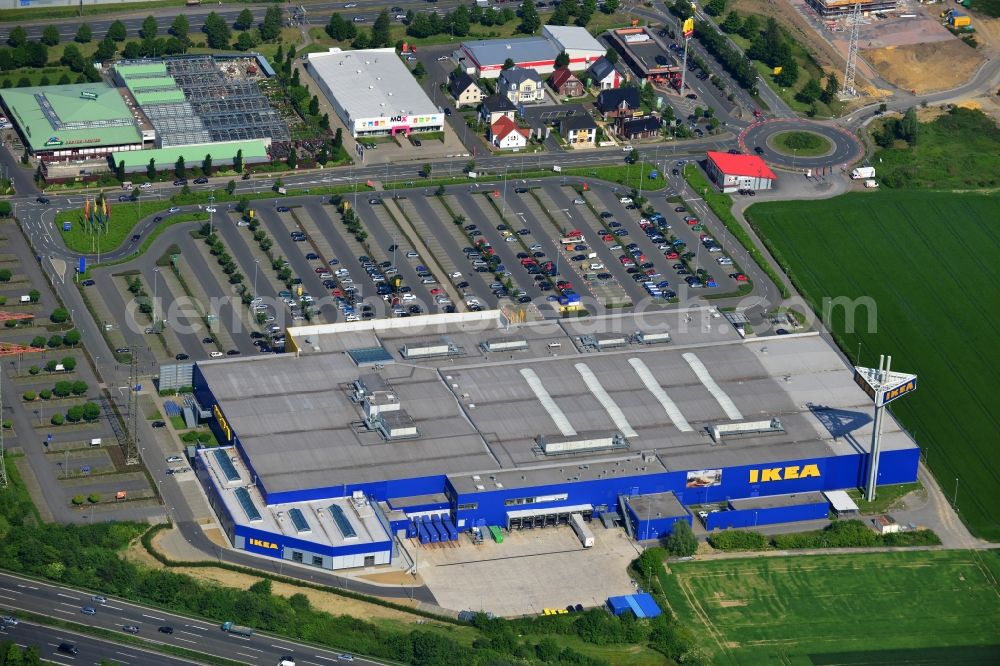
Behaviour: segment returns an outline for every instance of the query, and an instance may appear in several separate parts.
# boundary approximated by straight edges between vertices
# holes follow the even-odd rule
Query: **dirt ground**
[[[953,88],[970,78],[983,61],[982,55],[958,39],[939,42],[888,47],[862,50],[861,55],[888,81],[904,89],[916,90],[918,94]]]
[[[386,619],[409,623],[425,622],[424,618],[397,610],[356,600],[339,595],[283,583],[274,582],[272,586],[273,593],[287,597],[300,593],[307,597],[314,608],[336,615],[346,615],[366,619]],[[242,589],[246,589],[261,578],[212,567],[178,567],[171,569],[178,573],[186,574],[196,579],[220,585]],[[125,553],[125,558],[151,568],[162,569],[163,565],[146,551],[141,542],[137,539],[131,543]],[[408,600],[395,600],[401,605],[409,605]]]

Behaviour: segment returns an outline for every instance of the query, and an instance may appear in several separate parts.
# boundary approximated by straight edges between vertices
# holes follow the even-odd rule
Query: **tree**
[[[242,151],[240,148],[235,155],[233,164],[234,170],[238,173],[242,172],[244,165]]]
[[[319,114],[319,101],[317,96],[313,95],[309,103],[308,111],[310,115],[315,116]]]
[[[92,39],[92,30],[88,23],[84,23],[79,26],[73,41],[80,43],[89,43]]]
[[[139,35],[143,40],[151,40],[155,38],[158,31],[158,27],[156,19],[151,15],[145,18],[140,28]]]
[[[177,179],[182,179],[186,177],[186,169],[185,162],[183,156],[179,156],[175,164],[174,173]]]
[[[689,0],[676,0],[670,7],[670,12],[682,20],[690,18],[693,14]]]
[[[910,107],[905,113],[900,123],[899,128],[900,137],[912,146],[917,143],[918,129],[918,125],[915,107]]]
[[[613,65],[617,64],[619,60],[619,55],[617,51],[613,48],[609,48],[606,52],[604,57]]]
[[[253,15],[250,9],[243,9],[234,22],[233,27],[235,30],[244,31],[250,29],[253,25],[254,20]]]
[[[830,104],[835,99],[839,89],[839,83],[835,74],[831,73],[827,75],[825,87],[820,96],[821,101],[826,104]]]
[[[727,0],[710,0],[705,6],[706,13],[712,16],[721,16],[725,11],[727,3]]]
[[[63,54],[59,62],[66,66],[71,70],[75,72],[82,72],[87,67],[88,63],[82,54],[79,48],[74,44],[67,44],[64,48]]]
[[[101,499],[101,494],[94,492],[89,494],[87,498],[88,502],[94,504],[99,503]]]
[[[290,148],[286,161],[287,166],[292,169],[297,168],[297,154],[295,148]]]
[[[792,86],[798,81],[799,71],[797,63],[794,59],[790,59],[783,67],[781,73],[775,76],[775,82],[781,86],[787,88]]]
[[[63,425],[64,421],[64,417],[61,413],[56,413],[51,417],[50,421],[51,425],[58,426]]]
[[[203,174],[207,177],[212,174],[212,159],[210,154],[206,154],[202,164],[202,170]]]
[[[47,346],[54,349],[60,347],[62,344],[62,336],[58,334],[54,334],[47,340]]]
[[[35,336],[29,343],[31,347],[39,348],[43,348],[47,345],[44,336]]]
[[[815,78],[810,77],[807,82],[795,96],[797,100],[806,104],[810,104],[820,97],[822,95],[823,91]]]
[[[84,395],[88,392],[88,387],[87,383],[81,380],[77,380],[72,382],[71,389],[72,394],[78,396]]]
[[[419,79],[426,75],[426,70],[422,62],[418,61],[412,72],[415,77]]]
[[[208,47],[215,49],[224,49],[228,47],[231,36],[231,31],[228,25],[213,11],[206,17],[202,30],[206,34]]]
[[[638,152],[634,147],[630,152],[627,159],[629,163],[634,164],[638,162],[640,157]]]
[[[134,59],[142,57],[143,51],[143,47],[141,43],[136,41],[127,41],[121,53],[124,59]]]
[[[601,8],[604,13],[609,15],[613,14],[618,9],[619,5],[619,0],[606,0]]]
[[[106,34],[106,37],[116,42],[121,42],[125,40],[127,36],[127,31],[126,27],[122,21],[116,20],[110,25]]]
[[[187,18],[182,14],[177,14],[169,29],[169,33],[180,40],[186,42],[188,39],[188,35],[190,28],[190,24]]]
[[[12,271],[9,269],[3,268],[5,269],[0,269],[0,283],[5,283],[10,281],[12,277]]]
[[[87,401],[82,407],[82,416],[85,421],[92,422],[100,418],[101,414],[101,409],[99,405],[93,402]]]
[[[554,65],[556,69],[568,67],[570,62],[569,56],[565,51],[561,51],[556,57],[554,61]]]
[[[241,32],[238,36],[234,46],[237,49],[243,51],[247,51],[255,47],[254,38],[250,32]]]
[[[33,289],[29,291],[29,300],[33,303],[37,303],[40,298],[40,293],[37,289]]]
[[[49,24],[43,29],[40,42],[48,46],[56,46],[60,40],[59,29],[54,25]]]
[[[115,56],[117,49],[115,42],[112,39],[106,38],[98,43],[98,45],[94,55],[94,59],[99,62],[109,60]]]
[[[425,163],[421,168],[421,173],[425,178],[429,178],[431,174],[432,169],[432,165],[429,163]]]
[[[539,16],[533,0],[523,0],[520,9],[521,21],[518,27],[519,32],[527,34],[534,34],[541,26],[541,20]]]
[[[156,167],[155,162],[155,158],[151,158],[147,165],[146,174],[148,179],[152,181],[156,179],[157,175]]]
[[[728,34],[731,34],[739,31],[742,25],[742,21],[737,11],[734,10],[729,12],[726,16],[724,21],[720,25],[721,29]]]
[[[356,27],[352,22],[344,20],[338,13],[332,14],[329,22],[325,29],[327,33],[332,39],[340,41],[345,41],[353,39],[357,33]]]
[[[332,143],[335,152],[339,152],[343,146],[343,131],[341,127],[338,127],[333,138]]]
[[[16,26],[11,31],[7,41],[8,45],[14,48],[19,48],[24,47],[28,40],[26,30],[20,26]]]
[[[266,10],[264,18],[259,27],[261,39],[265,41],[273,41],[279,36],[281,28],[282,18],[282,13],[280,7],[273,5]]]
[[[515,68],[516,64],[512,58],[507,58],[504,62],[502,66],[502,70],[510,70]]]
[[[760,22],[757,16],[753,14],[748,14],[744,20],[743,23],[738,32],[741,37],[752,40],[760,33]]]
[[[470,31],[471,25],[469,10],[466,5],[460,5],[451,12],[451,23],[452,33],[458,37],[463,37],[468,35]]]
[[[679,557],[689,557],[694,555],[698,547],[698,542],[697,538],[693,533],[689,524],[684,520],[679,520],[674,522],[672,531],[666,540],[665,547],[670,554]]]
[[[52,322],[57,324],[66,322],[69,318],[69,312],[64,308],[59,307],[53,310],[49,317]]]
[[[237,185],[235,180],[229,180],[225,188],[228,195],[232,196],[234,194]]]
[[[71,372],[75,369],[77,362],[75,357],[71,356],[66,356],[61,361],[65,371]],[[64,343],[74,345],[80,342],[80,338],[79,333],[74,329],[64,336]],[[75,338],[70,338],[70,333],[76,333]]]
[[[382,48],[390,46],[391,42],[390,29],[390,19],[387,10],[383,9],[374,22],[372,27],[370,45],[373,48]]]

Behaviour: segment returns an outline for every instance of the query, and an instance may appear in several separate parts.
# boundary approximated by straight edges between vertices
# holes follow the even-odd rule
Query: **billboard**
[[[692,37],[694,32],[694,18],[688,18],[683,22],[682,31],[685,39],[688,39]]]
[[[702,488],[718,486],[722,484],[722,469],[709,469],[707,470],[697,470],[687,472],[686,483],[686,488]]]

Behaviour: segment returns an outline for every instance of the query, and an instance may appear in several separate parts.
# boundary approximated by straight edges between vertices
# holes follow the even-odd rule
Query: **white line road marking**
[[[141,624],[141,621],[132,619],[124,616],[120,616],[126,621],[135,624]]]
[[[193,644],[196,644],[197,642],[192,640],[179,637],[175,637],[175,639],[181,641]]]
[[[108,605],[107,605],[103,607],[111,610],[115,610],[119,611],[124,610],[124,609],[120,607],[116,607]]]
[[[204,627],[202,627],[195,625],[183,625],[189,628],[196,629],[200,631],[209,631],[209,629]]]
[[[58,596],[65,598],[73,599],[79,601],[80,599],[81,598],[77,597],[60,593],[57,593],[57,597]]]
[[[14,597],[9,596],[5,595],[0,595],[0,598],[7,599],[12,601],[16,601],[18,600]]]
[[[201,635],[190,632],[189,632],[182,630],[178,630],[179,633],[182,633],[193,636],[201,637]]]
[[[276,648],[281,650],[285,650],[290,652],[294,651],[295,648],[286,646],[271,644],[270,647]]]
[[[75,604],[71,604],[67,602],[56,602],[59,604],[76,608],[78,606]]]
[[[322,659],[328,661],[337,661],[336,659],[325,657],[321,655],[314,655],[315,658]]]
[[[259,652],[263,652],[263,650],[247,646],[246,645],[245,649],[253,650],[254,651]]]
[[[236,654],[254,659],[258,659],[259,658],[255,655],[251,655],[243,653],[237,651],[235,654]]]
[[[75,613],[61,609],[57,608],[53,608],[53,612],[59,612],[68,614],[73,615],[75,615]]]
[[[166,621],[165,619],[160,617],[143,614],[142,617],[153,619],[159,621]]]

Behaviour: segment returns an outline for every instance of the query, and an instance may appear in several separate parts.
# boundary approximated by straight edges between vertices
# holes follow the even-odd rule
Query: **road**
[[[0,608],[16,616],[18,611],[25,611],[65,621],[120,632],[124,625],[139,626],[139,636],[153,647],[157,645],[170,645],[236,661],[249,665],[274,665],[282,655],[293,655],[297,665],[327,666],[338,661],[338,652],[319,648],[279,637],[256,633],[248,637],[223,632],[219,626],[225,618],[213,622],[196,619],[144,605],[135,604],[109,597],[105,604],[94,601],[91,596],[101,591],[88,592],[29,579],[6,573],[0,573]],[[56,637],[78,644],[81,653],[78,657],[88,659],[94,654],[95,661],[104,656],[117,662],[131,664],[188,664],[196,661],[157,656],[152,652],[85,637],[81,634],[60,629],[50,629],[28,622],[7,629],[7,636],[15,640],[25,626],[45,639],[45,645],[58,644]],[[381,662],[356,657],[353,663],[377,665]],[[56,658],[58,663],[81,663],[68,656]],[[97,609],[95,615],[85,615],[80,610],[87,606]],[[169,634],[158,631],[163,626],[172,627],[173,633]],[[95,653],[87,652],[91,641],[95,646]],[[108,649],[114,650],[109,654],[101,652]]]

